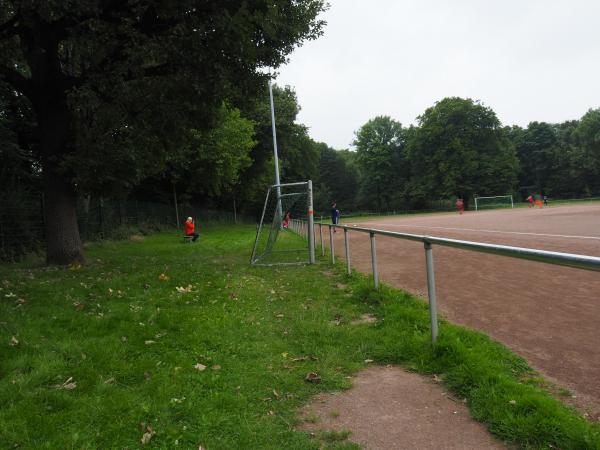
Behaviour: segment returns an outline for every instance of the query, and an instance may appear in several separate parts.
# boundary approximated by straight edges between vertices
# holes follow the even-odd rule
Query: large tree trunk
[[[79,231],[76,213],[76,192],[69,176],[61,165],[63,158],[69,151],[69,135],[71,127],[70,116],[65,98],[49,100],[38,111],[39,124],[42,137],[41,142],[45,203],[45,224],[47,251],[47,263],[65,265],[84,261],[83,251]]]
[[[84,261],[76,214],[76,195],[71,186],[58,175],[54,174],[51,170],[45,170],[44,177],[45,208],[46,214],[45,222],[46,226],[47,258],[47,263],[64,265]]]

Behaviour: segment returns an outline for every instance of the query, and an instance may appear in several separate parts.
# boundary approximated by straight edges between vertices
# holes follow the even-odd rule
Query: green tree
[[[245,96],[267,78],[259,68],[280,66],[296,45],[321,34],[323,23],[315,18],[324,8],[323,0],[258,0],[253,2],[205,0],[92,0],[84,2],[66,2],[58,0],[8,0],[0,3],[0,78],[29,100],[35,113],[40,144],[35,156],[43,171],[46,211],[47,262],[63,264],[84,259],[75,214],[78,183],[90,182],[86,174],[91,172],[98,182],[141,179],[146,170],[155,171],[165,160],[165,142],[176,139],[181,130],[195,129],[202,123],[209,129],[223,100],[228,98],[234,102]],[[127,167],[130,173],[113,176],[112,171]]]
[[[282,88],[274,84],[273,91],[280,172],[280,178],[282,183],[299,181],[316,180],[319,168],[319,149],[308,135],[307,127],[296,122],[300,107],[295,92],[290,86]],[[238,187],[240,199],[244,210],[248,212],[254,212],[262,207],[262,203],[268,186],[274,183],[274,168],[271,114],[268,91],[265,87],[261,95],[256,97],[242,109],[242,115],[255,123],[255,136],[256,146],[252,149],[250,156],[252,163],[243,173],[241,177],[245,182]]]
[[[497,195],[511,192],[515,186],[518,164],[514,149],[500,125],[498,118],[491,109],[469,99],[452,97],[443,99],[428,109],[418,118],[419,126],[411,133],[409,147],[409,156],[411,164],[411,181],[409,189],[412,199],[416,204],[425,202],[429,199],[441,198],[462,197],[467,205],[474,195]]]
[[[578,163],[582,170],[583,179],[585,184],[585,194],[589,195],[600,193],[600,108],[596,109],[590,109],[581,119],[578,126],[574,132],[579,145]]]
[[[401,124],[387,116],[379,116],[370,120],[357,131],[354,143],[356,150],[356,160],[360,175],[360,195],[362,204],[376,206],[379,210],[392,208],[392,201],[396,196],[398,192],[402,192],[408,177],[409,168],[407,159],[405,133]]]
[[[345,211],[352,211],[356,209],[356,193],[358,189],[358,174],[356,169],[352,162],[352,158],[355,153],[347,150],[335,150],[324,143],[316,143],[320,153],[319,171],[319,175],[315,184],[315,208],[321,212],[328,211],[332,201],[336,201],[339,208]]]

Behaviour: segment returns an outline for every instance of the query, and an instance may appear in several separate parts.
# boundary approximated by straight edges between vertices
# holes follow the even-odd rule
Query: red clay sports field
[[[434,256],[438,307],[443,316],[449,320],[481,331],[510,347],[561,387],[569,388],[575,396],[570,399],[593,417],[600,417],[600,273],[438,246],[434,246]],[[382,218],[360,221],[360,226],[402,232],[563,252],[600,256],[600,204],[591,203],[536,209],[524,208],[468,212],[463,215],[449,213]],[[422,244],[387,237],[377,236],[379,279],[389,284],[426,297],[425,258]],[[349,233],[353,267],[363,272],[371,272],[369,234]],[[343,233],[336,233],[336,254],[344,256]],[[356,223],[350,218],[342,221],[347,225]]]

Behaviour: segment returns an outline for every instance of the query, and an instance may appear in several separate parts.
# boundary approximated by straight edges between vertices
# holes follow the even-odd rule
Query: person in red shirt
[[[458,198],[456,201],[456,207],[460,215],[464,213],[465,206],[464,208],[464,202],[462,198]]]
[[[535,206],[534,203],[535,200],[534,199],[532,195],[530,195],[527,197],[527,201],[528,201],[530,205],[529,207],[532,208]]]
[[[185,235],[188,236],[192,236],[192,242],[196,241],[198,239],[199,235],[198,233],[195,233],[195,225],[193,221],[192,217],[188,217],[184,225],[185,229]]]

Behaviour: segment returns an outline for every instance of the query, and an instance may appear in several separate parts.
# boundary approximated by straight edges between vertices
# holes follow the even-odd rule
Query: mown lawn
[[[0,267],[0,448],[140,448],[144,439],[148,448],[279,449],[355,448],[351,443],[316,439],[294,429],[298,408],[315,392],[349,388],[349,376],[366,365],[366,358],[379,363],[400,363],[414,371],[439,374],[456,394],[466,398],[474,417],[485,422],[499,438],[530,448],[600,449],[600,427],[590,424],[544,392],[524,361],[480,334],[442,322],[438,346],[431,348],[426,303],[387,287],[374,294],[366,276],[344,276],[342,268],[331,268],[325,260],[314,266],[275,268],[250,267],[248,261],[255,230],[250,225],[207,230],[195,245],[183,245],[176,234],[154,235],[142,240],[93,244],[87,248],[88,264],[82,267],[46,268],[35,262]],[[378,316],[378,324],[349,325],[366,312]],[[318,373],[322,383],[305,382],[308,372]]]

